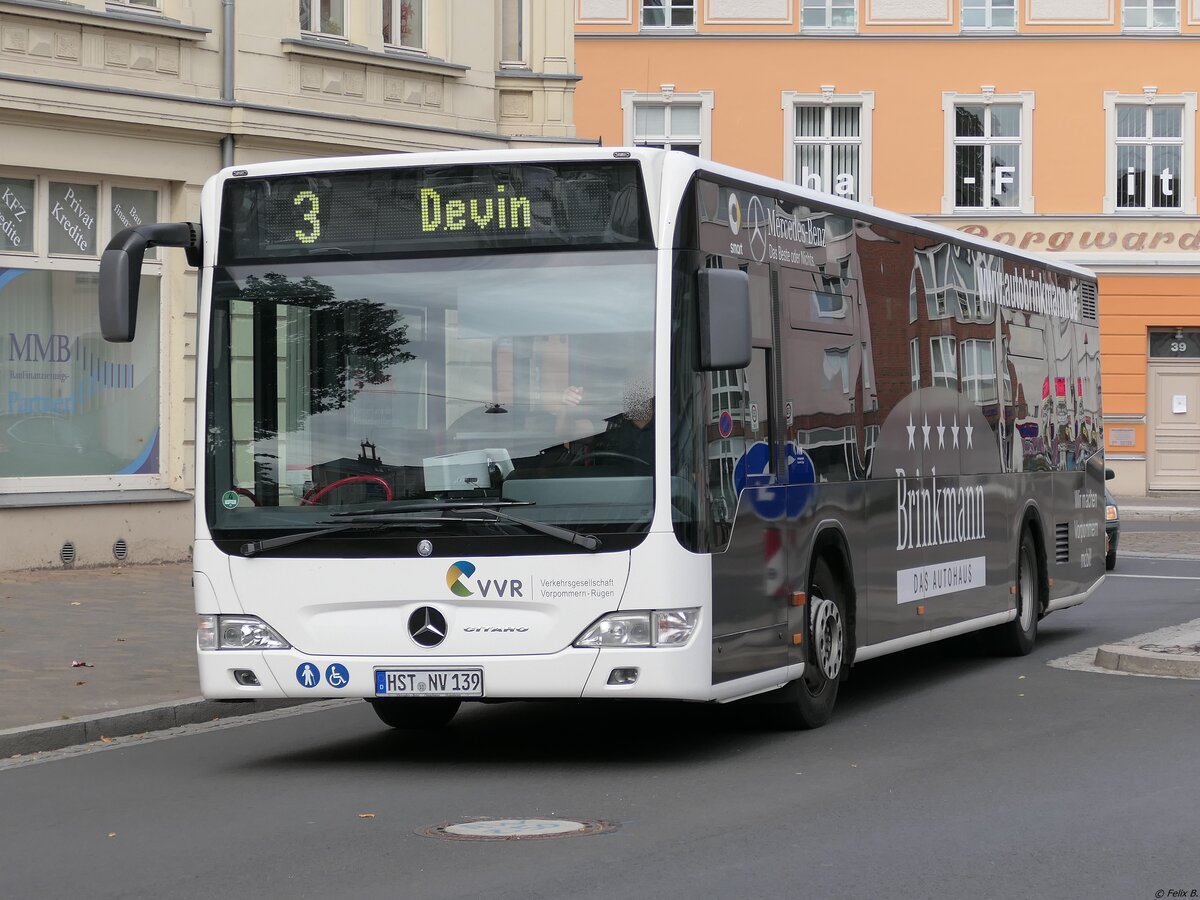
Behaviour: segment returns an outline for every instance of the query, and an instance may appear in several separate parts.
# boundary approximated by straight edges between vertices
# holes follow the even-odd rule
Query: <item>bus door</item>
[[[774,319],[766,266],[749,264],[753,345],[751,363],[744,369],[709,373],[711,410],[718,437],[709,450],[732,458],[736,511],[728,548],[713,558],[714,596],[714,681],[723,681],[785,665],[787,654],[783,625],[786,615],[787,578],[785,541],[786,503],[779,476],[782,446],[778,429],[776,357],[774,351]]]

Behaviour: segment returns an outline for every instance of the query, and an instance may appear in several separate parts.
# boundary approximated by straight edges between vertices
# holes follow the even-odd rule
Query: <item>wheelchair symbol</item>
[[[326,668],[325,676],[327,683],[334,688],[342,688],[348,685],[349,681],[349,676],[347,668],[339,663],[332,663]]]

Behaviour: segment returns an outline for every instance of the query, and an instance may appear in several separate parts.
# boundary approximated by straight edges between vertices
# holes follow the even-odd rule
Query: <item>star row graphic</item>
[[[968,423],[960,428],[957,422],[957,415],[955,415],[951,426],[945,427],[943,417],[939,414],[937,426],[929,425],[928,415],[924,417],[924,424],[919,426],[923,436],[923,449],[931,448],[930,431],[937,431],[937,449],[944,449],[946,445],[945,432],[950,430],[952,438],[952,448],[959,448],[959,431],[962,430],[965,434],[966,448],[972,448],[973,432],[975,428]],[[908,428],[908,446],[910,450],[916,450],[915,433],[917,428],[910,413]]]

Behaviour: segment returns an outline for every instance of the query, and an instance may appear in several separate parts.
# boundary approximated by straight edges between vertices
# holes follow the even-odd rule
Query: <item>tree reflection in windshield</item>
[[[336,351],[321,353],[322,370],[320,379],[311,379],[308,408],[297,410],[302,417],[345,407],[366,384],[381,385],[390,381],[390,367],[415,359],[415,354],[401,348],[409,343],[403,313],[380,302],[364,298],[352,299],[338,298],[333,288],[308,274],[294,281],[279,273],[267,273],[261,277],[250,274],[239,294],[239,300],[251,301],[273,310],[277,304],[306,309],[319,324],[312,329],[312,334]],[[288,340],[294,343],[311,338],[303,331],[290,331]],[[271,437],[260,433],[259,439]]]

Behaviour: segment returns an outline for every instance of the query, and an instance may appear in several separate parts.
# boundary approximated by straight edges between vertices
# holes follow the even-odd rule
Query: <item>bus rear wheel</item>
[[[1027,527],[1023,532],[1017,555],[1016,587],[1017,607],[1015,619],[999,627],[995,633],[997,649],[1004,655],[1017,656],[1027,655],[1032,651],[1036,638],[1040,610],[1041,576],[1034,540],[1030,531]]]
[[[844,593],[825,558],[819,558],[813,566],[808,589],[808,643],[804,676],[781,689],[776,719],[781,727],[793,729],[812,729],[826,724],[831,717],[847,657],[848,636]]]
[[[461,701],[452,699],[389,699],[368,699],[376,714],[383,723],[393,728],[416,730],[441,728],[448,724],[458,711]]]

